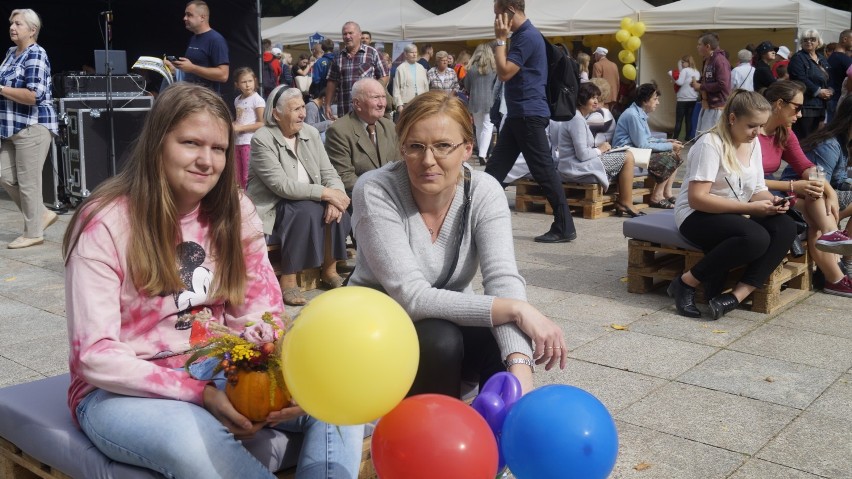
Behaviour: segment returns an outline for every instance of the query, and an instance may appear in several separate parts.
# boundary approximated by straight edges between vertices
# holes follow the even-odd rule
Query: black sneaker
[[[544,243],[561,243],[568,242],[572,241],[578,237],[575,231],[567,235],[560,234],[551,230],[544,234],[536,237],[534,239],[535,242]]]

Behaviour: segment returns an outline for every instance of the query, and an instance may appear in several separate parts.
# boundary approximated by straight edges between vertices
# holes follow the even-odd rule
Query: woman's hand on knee
[[[321,197],[321,200],[326,202],[334,206],[340,211],[344,211],[349,207],[350,200],[346,193],[340,190],[324,187]]]
[[[335,221],[338,223],[340,222],[343,216],[343,211],[340,210],[333,205],[329,203],[326,206],[324,214],[324,220],[325,224],[330,224]]]
[[[556,324],[527,302],[502,298],[496,298],[494,307],[505,310],[509,316],[527,336],[531,338],[534,344],[534,358],[537,365],[545,364],[545,370],[549,370],[558,363],[561,369],[565,369],[567,358],[567,349],[562,329]]]

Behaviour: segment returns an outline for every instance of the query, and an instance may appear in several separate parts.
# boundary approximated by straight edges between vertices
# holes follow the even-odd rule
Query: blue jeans
[[[274,478],[271,470],[278,469],[281,464],[262,465],[225,426],[201,406],[183,401],[120,395],[97,389],[86,396],[77,407],[76,415],[83,431],[100,451],[113,460],[154,470],[169,478]],[[278,430],[304,434],[295,477],[310,479],[339,478],[352,479],[358,476],[364,430],[363,426],[332,426],[309,416],[303,416],[274,426]],[[201,364],[201,369],[209,369],[208,360]]]

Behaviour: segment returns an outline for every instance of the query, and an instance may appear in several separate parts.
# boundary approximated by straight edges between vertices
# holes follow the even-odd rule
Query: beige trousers
[[[42,217],[47,208],[43,205],[42,185],[42,169],[51,144],[51,133],[44,125],[36,124],[23,129],[11,137],[0,140],[0,184],[10,196],[24,216],[24,231],[23,236],[29,238],[38,238],[43,236]]]

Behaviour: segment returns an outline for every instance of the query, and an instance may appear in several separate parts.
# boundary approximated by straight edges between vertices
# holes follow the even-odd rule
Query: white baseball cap
[[[777,54],[785,59],[789,59],[789,57],[790,51],[788,47],[784,46],[780,46],[777,51]]]
[[[594,50],[594,54],[600,54],[605,56],[608,54],[608,50],[606,48],[602,47],[597,47],[595,51]]]
[[[272,47],[271,52],[273,55],[274,56],[281,56],[283,53],[281,49],[279,48],[273,48]]]

